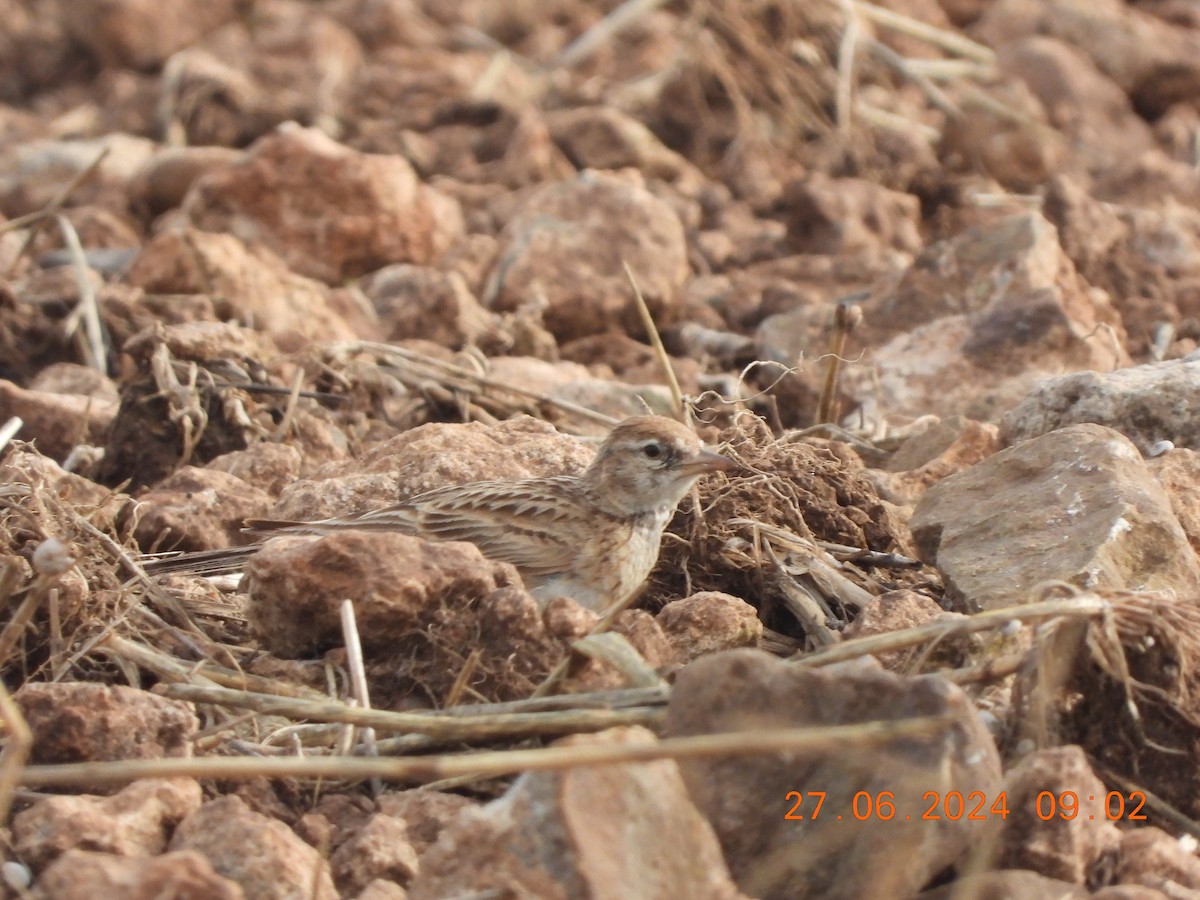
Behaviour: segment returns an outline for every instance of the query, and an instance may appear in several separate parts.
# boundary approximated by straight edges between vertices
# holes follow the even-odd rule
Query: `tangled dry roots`
[[[839,458],[828,449],[785,439],[774,439],[764,422],[747,414],[720,435],[726,453],[747,466],[747,473],[706,481],[700,487],[700,513],[685,502],[672,523],[648,592],[651,603],[662,603],[698,590],[721,590],[741,597],[761,607],[769,606],[773,587],[755,550],[756,526],[778,529],[809,541],[821,541],[883,553],[906,552],[912,540],[904,524],[879,497],[877,490],[861,469]],[[862,582],[872,594],[924,580],[937,584],[936,574],[924,569],[897,571],[893,578],[857,572],[849,565],[845,574]]]
[[[1028,714],[1021,721],[1049,723],[1040,738],[1058,744],[1079,744],[1102,766],[1113,772],[1135,773],[1139,783],[1194,818],[1200,815],[1196,773],[1200,770],[1200,742],[1179,743],[1179,735],[1196,734],[1200,728],[1199,677],[1193,661],[1200,657],[1200,607],[1194,600],[1168,599],[1145,593],[1112,593],[1109,613],[1086,623],[1061,623],[1041,647],[1041,671],[1022,672],[1017,692]],[[1057,674],[1049,680],[1044,676],[1047,667]]]
[[[731,145],[749,140],[765,140],[788,148],[832,130],[839,39],[847,17],[837,0],[812,0],[802,3],[773,0],[706,0],[693,6],[692,26],[686,38],[692,48],[660,97],[657,126],[672,144],[703,165],[716,164]]]
[[[30,679],[98,677],[103,681],[110,668],[90,650],[107,629],[131,627],[124,615],[140,601],[136,591],[125,585],[120,570],[118,545],[108,537],[121,504],[105,491],[65,475],[56,465],[25,445],[17,444],[8,452],[0,471],[0,601],[7,610],[5,627],[0,633],[0,671],[11,690]]]

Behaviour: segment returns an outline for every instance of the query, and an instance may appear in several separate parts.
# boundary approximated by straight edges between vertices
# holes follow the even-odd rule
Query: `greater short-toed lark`
[[[480,482],[437,488],[386,508],[343,517],[305,522],[250,519],[246,529],[254,533],[320,535],[346,529],[394,531],[438,541],[465,541],[476,544],[486,557],[515,565],[530,592],[542,602],[563,595],[597,611],[626,598],[645,580],[657,559],[662,535],[675,509],[697,479],[708,472],[733,470],[737,464],[724,456],[705,450],[699,438],[685,426],[665,417],[642,416],[625,419],[607,436],[591,465],[581,475]],[[245,547],[166,558],[147,565],[147,571],[227,571],[240,566],[257,548]]]

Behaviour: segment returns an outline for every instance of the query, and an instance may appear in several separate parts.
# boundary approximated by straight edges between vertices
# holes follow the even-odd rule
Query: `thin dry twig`
[[[983,612],[972,616],[940,619],[921,626],[848,640],[823,650],[793,657],[795,664],[806,666],[825,666],[876,653],[903,649],[932,641],[936,641],[1002,627],[1013,621],[1026,622],[1050,618],[1067,617],[1090,618],[1101,616],[1111,609],[1112,602],[1094,594],[1075,597],[1045,601]]]
[[[58,225],[72,262],[79,299],[75,308],[64,321],[63,326],[69,336],[73,337],[79,333],[79,325],[83,324],[83,337],[79,342],[82,355],[86,364],[93,369],[107,375],[107,342],[97,303],[96,292],[89,277],[90,270],[85,253],[74,226],[63,215],[59,214],[54,217]]]
[[[371,705],[361,642],[355,615],[353,601],[346,599],[342,603],[339,611],[351,682],[352,692],[358,707],[362,709],[370,709]],[[372,727],[367,726],[362,729],[362,744],[365,756],[374,757],[378,755],[375,731]],[[377,778],[372,778],[371,785],[373,796],[378,797],[382,790],[382,785]]]
[[[261,713],[309,721],[332,722],[374,727],[379,731],[426,734],[447,740],[488,740],[501,737],[593,731],[615,726],[635,724],[652,725],[661,721],[662,713],[607,709],[563,710],[533,713],[448,715],[439,711],[420,713],[364,709],[334,701],[317,702],[257,693],[186,684],[159,685],[155,690],[166,697],[238,708],[253,709]]]
[[[90,163],[76,174],[45,207],[30,219],[30,228],[21,246],[4,274],[4,278],[11,278],[19,261],[27,252],[46,222],[57,215],[74,192],[94,175],[110,152],[111,147],[104,146]]]
[[[56,787],[124,784],[143,778],[188,777],[225,780],[242,780],[266,777],[361,780],[373,777],[420,782],[462,777],[499,777],[530,771],[557,771],[584,766],[639,763],[665,759],[697,759],[784,753],[793,754],[846,753],[849,748],[870,748],[901,740],[936,734],[953,722],[950,717],[936,716],[894,721],[880,721],[851,725],[744,731],[670,738],[647,744],[590,744],[406,758],[315,757],[285,758],[224,757],[182,758],[29,766],[24,769],[22,783],[27,786]]]
[[[224,687],[234,690],[245,690],[305,700],[324,702],[324,695],[303,685],[268,678],[223,667],[209,660],[196,663],[185,663],[148,645],[111,633],[95,644],[97,649],[129,661],[162,679],[173,682]]]
[[[405,348],[376,342],[356,341],[331,345],[328,352],[332,355],[348,357],[361,353],[367,353],[388,361],[387,371],[393,375],[408,389],[419,392],[427,390],[432,385],[442,386],[452,394],[464,394],[476,398],[496,399],[502,394],[529,399],[540,405],[557,409],[588,422],[611,427],[618,423],[616,419],[603,413],[520,386],[492,378],[486,374]]]
[[[0,452],[4,449],[25,424],[20,417],[13,416],[7,420],[3,426],[0,426]]]
[[[551,68],[572,68],[588,58],[623,30],[664,4],[667,0],[626,0],[589,29],[564,48],[552,64]]]
[[[835,115],[838,131],[844,138],[849,135],[852,125],[854,63],[861,33],[861,24],[853,6],[848,0],[840,0],[846,17],[846,22],[838,48],[837,71],[838,75],[835,94]]]
[[[686,408],[681,388],[653,317],[630,266],[623,260],[622,265],[634,293],[635,302],[645,330],[654,350],[670,389],[675,417],[683,422]]]
[[[854,9],[866,19],[928,43],[938,48],[988,66],[996,65],[996,53],[989,48],[969,39],[958,33],[935,27],[924,22],[863,0],[852,0]]]
[[[21,780],[24,767],[33,743],[32,733],[19,708],[4,685],[0,682],[0,716],[3,720],[8,734],[4,749],[0,754],[0,822],[7,822],[14,795]]]

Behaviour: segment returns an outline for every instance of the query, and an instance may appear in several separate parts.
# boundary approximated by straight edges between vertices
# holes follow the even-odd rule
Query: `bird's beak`
[[[733,460],[720,454],[705,450],[702,450],[692,459],[680,466],[681,471],[685,474],[699,476],[707,473],[721,471],[728,472],[740,468],[739,464]]]

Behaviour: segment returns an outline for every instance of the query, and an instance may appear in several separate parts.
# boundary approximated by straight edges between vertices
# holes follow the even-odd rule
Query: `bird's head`
[[[602,444],[595,459],[583,477],[592,496],[606,508],[619,515],[631,515],[674,508],[686,494],[697,478],[709,472],[733,470],[738,465],[725,456],[706,450],[698,437],[682,424],[668,418],[656,416],[639,416],[626,419],[617,425]]]

